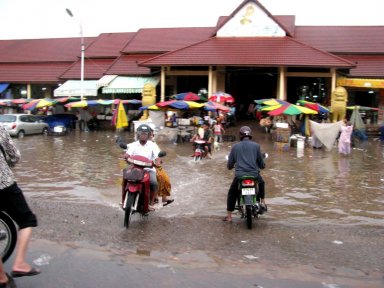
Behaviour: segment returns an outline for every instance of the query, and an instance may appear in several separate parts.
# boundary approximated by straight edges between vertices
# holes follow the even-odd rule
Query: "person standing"
[[[213,131],[215,139],[216,142],[221,143],[223,141],[223,137],[222,137],[225,132],[225,131],[222,125],[219,120],[221,119],[217,118],[216,122],[213,126]]]
[[[350,122],[345,119],[343,124],[340,129],[341,129],[341,131],[338,143],[338,150],[340,154],[349,155],[351,152],[351,139],[353,130],[353,126]]]
[[[25,258],[32,233],[32,227],[37,227],[37,219],[29,207],[21,189],[20,189],[15,181],[11,166],[13,166],[19,161],[21,156],[19,151],[13,142],[9,134],[3,126],[0,126],[0,196],[0,210],[5,211],[17,224],[19,228],[15,259],[13,264],[11,273],[12,277],[32,276],[40,273],[41,271],[27,263]],[[0,260],[0,287],[9,287],[11,280],[5,273],[3,267],[1,259]]]
[[[252,132],[249,126],[242,126],[239,131],[240,141],[233,146],[228,157],[227,168],[230,170],[235,168],[235,176],[229,189],[227,197],[227,216],[222,220],[228,222],[232,222],[232,213],[234,210],[239,193],[238,186],[239,179],[243,176],[252,176],[257,179],[259,186],[259,191],[257,197],[257,201],[260,201],[262,212],[267,212],[267,206],[264,199],[265,197],[265,183],[260,174],[260,169],[265,169],[265,164],[259,143],[257,143],[252,141]]]

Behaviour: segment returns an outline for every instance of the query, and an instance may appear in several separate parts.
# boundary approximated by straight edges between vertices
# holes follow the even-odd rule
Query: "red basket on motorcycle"
[[[153,167],[153,161],[145,157],[137,155],[133,155],[135,156],[130,156],[127,160],[127,162],[138,166],[147,167]]]

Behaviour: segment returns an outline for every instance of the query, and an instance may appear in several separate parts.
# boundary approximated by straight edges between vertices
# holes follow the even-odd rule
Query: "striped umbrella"
[[[324,106],[318,103],[314,102],[312,102],[304,100],[298,100],[298,103],[303,106],[311,109],[316,111],[320,113],[330,113],[330,110]]]
[[[313,110],[306,107],[296,105],[292,104],[288,104],[290,105],[283,105],[275,109],[268,112],[269,115],[274,116],[282,115],[282,114],[286,115],[290,115],[309,114],[318,114],[318,112]],[[277,104],[275,107],[278,106]]]
[[[24,110],[28,110],[31,111],[35,109],[47,107],[52,106],[57,103],[57,100],[53,99],[46,98],[44,99],[36,99],[31,101],[31,102],[23,104],[22,107]]]

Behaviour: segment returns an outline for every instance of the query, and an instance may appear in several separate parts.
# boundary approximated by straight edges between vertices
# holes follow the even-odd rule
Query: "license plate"
[[[242,188],[242,195],[255,195],[255,188]]]
[[[63,132],[64,130],[64,128],[59,126],[60,127],[55,126],[57,127],[54,127],[54,132],[59,133]]]

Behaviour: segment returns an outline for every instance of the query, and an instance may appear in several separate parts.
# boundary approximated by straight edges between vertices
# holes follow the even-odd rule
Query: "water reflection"
[[[373,224],[382,225],[383,212],[381,208],[384,202],[383,147],[381,143],[372,139],[354,148],[351,155],[347,157],[339,155],[336,148],[330,152],[319,149],[313,150],[309,146],[299,151],[294,147],[288,152],[274,151],[271,137],[254,127],[255,138],[270,156],[267,160],[267,167],[262,173],[267,184],[266,191],[270,210],[267,216],[268,220],[297,222],[310,221],[317,221],[354,224]],[[75,132],[69,135],[57,137],[33,136],[15,140],[22,153],[22,163],[15,168],[18,183],[30,197],[55,200],[85,202],[95,202],[117,207],[120,199],[120,183],[121,171],[125,166],[125,162],[117,159],[123,152],[115,143],[115,131],[101,131],[86,133]],[[229,152],[232,142],[224,142],[220,150],[214,154],[214,159],[195,163],[190,156],[192,150],[190,142],[175,144],[164,139],[158,144],[168,153],[163,166],[171,177],[173,197],[177,200],[169,207],[160,208],[158,212],[160,216],[171,217],[186,215],[222,216],[225,212],[227,191],[234,173],[227,170],[225,156]],[[133,134],[127,132],[123,135],[128,142],[133,141]],[[226,133],[238,133],[230,130]]]

